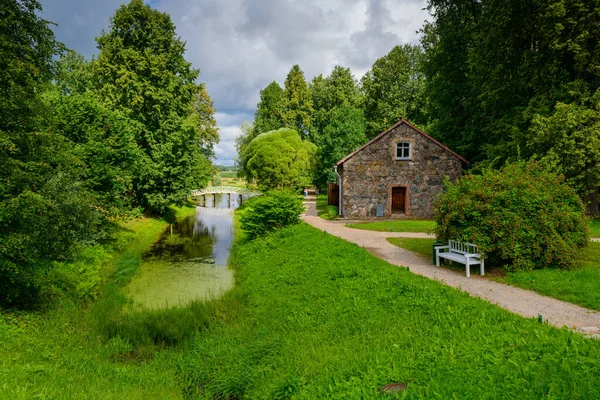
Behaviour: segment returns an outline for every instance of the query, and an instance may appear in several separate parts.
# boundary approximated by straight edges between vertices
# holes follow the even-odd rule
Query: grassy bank
[[[490,270],[487,266],[488,272],[492,272],[495,280],[526,289],[533,290],[544,295],[576,304],[595,310],[600,310],[600,243],[590,242],[587,247],[583,250],[581,264],[576,270],[549,269],[506,273],[498,268]],[[395,245],[420,254],[429,259],[431,256],[433,239],[401,238],[387,238],[389,242]],[[464,267],[459,265],[455,269],[464,271]]]
[[[428,233],[432,232],[435,227],[435,221],[429,220],[391,220],[389,221],[368,222],[352,224],[347,224],[348,227],[358,229],[388,232],[417,232]]]
[[[419,238],[388,238],[387,241],[394,245],[420,254],[428,259],[432,257],[432,247],[435,239]]]
[[[338,215],[338,209],[336,206],[328,205],[327,195],[322,194],[317,196],[316,197],[316,208],[318,211],[318,216],[326,220],[331,220],[335,219]]]
[[[589,221],[590,235],[592,237],[600,237],[600,218],[598,219],[594,219]]]
[[[393,382],[406,385],[406,398],[598,398],[600,394],[599,342],[518,317],[486,302],[390,265],[372,256],[363,249],[302,224],[249,243],[239,243],[234,247],[233,260],[238,272],[238,286],[228,296],[235,298],[223,312],[221,321],[211,326],[197,338],[191,350],[183,355],[179,363],[178,379],[182,382],[184,393],[193,398],[328,398],[351,399],[376,398],[380,387]]]
[[[515,286],[533,290],[539,293],[596,310],[600,310],[600,243],[590,242],[582,253],[582,260],[579,268],[572,270],[565,270],[551,269],[528,271],[516,273],[508,273],[500,280]]]
[[[134,274],[141,261],[141,256],[160,235],[167,225],[167,221],[152,219],[137,219],[123,223],[115,234],[112,243],[94,251],[103,253],[102,257],[89,257],[85,263],[80,260],[76,262],[87,267],[88,271],[96,270],[100,273],[101,284],[96,288],[89,287],[88,292],[100,297],[98,301],[90,305],[78,296],[73,296],[68,287],[57,288],[56,304],[46,312],[12,312],[4,311],[0,313],[0,397],[5,399],[58,398],[139,399],[154,398],[182,398],[174,371],[174,361],[178,353],[170,348],[157,353],[147,346],[144,352],[130,339],[122,335],[107,336],[97,328],[102,312],[108,312],[105,302],[119,297],[118,288]],[[58,267],[58,278],[65,280],[72,277],[63,275],[75,266],[66,264]],[[183,217],[196,211],[192,208],[176,209],[174,215]]]

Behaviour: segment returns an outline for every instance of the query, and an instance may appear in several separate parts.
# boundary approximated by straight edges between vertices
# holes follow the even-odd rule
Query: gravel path
[[[433,238],[433,236],[422,233],[398,232],[383,232],[367,231],[349,228],[344,225],[349,221],[327,221],[318,217],[315,202],[308,201],[304,203],[309,207],[302,219],[314,227],[361,246],[376,256],[394,265],[409,267],[411,272],[439,281],[447,285],[458,288],[522,316],[537,318],[540,313],[547,322],[558,327],[567,326],[595,336],[600,336],[600,312],[591,310],[569,303],[535,293],[535,292],[488,280],[479,276],[477,267],[471,269],[471,278],[466,278],[464,274],[444,268],[439,268],[432,265],[430,261],[415,253],[395,246],[388,242],[385,238],[394,237]]]

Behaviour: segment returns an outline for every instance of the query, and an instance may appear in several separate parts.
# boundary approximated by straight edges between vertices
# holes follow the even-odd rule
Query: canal
[[[233,212],[239,205],[239,195],[217,194],[215,199],[212,195],[206,197],[206,203],[199,197],[195,214],[169,225],[160,238],[143,256],[143,260],[135,277],[126,288],[126,295],[133,300],[134,308],[148,308],[153,309],[184,305],[194,300],[216,298],[233,286],[233,271],[228,268],[227,264],[234,235],[233,230]]]

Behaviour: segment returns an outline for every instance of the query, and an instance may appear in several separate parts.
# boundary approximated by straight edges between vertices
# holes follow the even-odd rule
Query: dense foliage
[[[403,118],[410,120],[414,124],[421,125],[427,123],[426,112],[425,80],[420,65],[423,51],[418,46],[408,45],[396,46],[386,55],[375,61],[371,69],[363,76],[361,83],[364,94],[364,113],[368,122],[367,137],[372,138]]]
[[[209,157],[218,138],[212,103],[203,85],[196,84],[198,74],[183,57],[185,46],[175,35],[169,16],[151,9],[140,0],[135,0],[119,9],[112,20],[110,30],[98,38],[100,53],[97,59],[88,61],[56,41],[50,27],[51,23],[40,18],[41,5],[36,0],[9,0],[0,4],[0,207],[0,306],[30,306],[35,304],[42,289],[49,286],[47,272],[58,262],[71,259],[82,246],[93,245],[106,237],[111,222],[116,216],[135,213],[140,209],[162,212],[168,204],[182,202],[190,190],[205,185],[213,172]]]
[[[267,193],[263,196],[253,198],[247,201],[240,221],[242,227],[250,238],[254,238],[258,236],[263,235],[271,231],[295,224],[300,223],[300,215],[305,211],[302,203],[295,194],[288,192],[274,190]]]
[[[350,70],[339,65],[334,67],[329,76],[317,75],[307,84],[302,71],[297,65],[292,68],[286,77],[284,90],[274,81],[260,91],[260,98],[252,124],[244,123],[242,127],[242,135],[235,140],[238,153],[237,165],[240,176],[247,176],[246,165],[248,159],[244,154],[249,143],[260,134],[282,127],[295,129],[302,138],[316,144],[317,151],[314,167],[313,183],[322,190],[326,189],[327,182],[335,179],[332,170],[336,162],[365,143],[366,141],[402,118],[410,118],[414,123],[425,124],[424,76],[419,69],[422,53],[419,47],[407,45],[394,47],[389,53],[375,62],[371,70],[358,82]]]
[[[577,265],[580,249],[586,246],[589,238],[589,230],[584,212],[584,205],[574,190],[564,184],[562,178],[536,162],[524,163],[508,164],[501,171],[485,170],[482,175],[472,175],[464,177],[455,184],[446,181],[446,193],[439,198],[436,204],[436,234],[440,240],[457,239],[477,244],[487,259],[496,262],[500,261],[506,269],[514,271],[551,267],[569,269]]]
[[[145,158],[132,183],[138,203],[144,208],[164,211],[169,204],[180,203],[193,189],[206,185],[212,175],[212,170],[206,156],[211,154],[213,143],[218,139],[211,102],[202,85],[195,83],[199,73],[184,57],[185,43],[175,35],[175,27],[168,15],[152,9],[140,0],[133,0],[127,5],[121,6],[112,18],[110,29],[98,38],[99,55],[92,65],[99,95],[104,102],[140,124],[142,128],[134,138]]]
[[[34,0],[2,2],[0,6],[0,85],[2,92],[0,99],[0,305],[31,305],[37,297],[42,283],[39,270],[47,267],[52,260],[68,257],[77,243],[95,240],[100,215],[93,205],[93,195],[87,192],[81,178],[83,165],[71,151],[69,141],[60,134],[46,129],[46,120],[51,113],[39,96],[49,85],[55,71],[54,57],[60,52],[61,44],[56,41],[47,23],[36,15],[41,6]]]
[[[249,143],[245,151],[241,156],[244,160],[246,181],[255,181],[260,189],[298,189],[311,183],[314,164],[315,145],[308,141],[303,141],[296,131],[288,128],[282,128],[278,130],[260,134]]]
[[[433,18],[423,29],[424,63],[430,119],[428,131],[472,162],[481,162],[485,165],[499,167],[507,160],[526,159],[534,155],[542,158],[552,144],[544,139],[540,143],[541,122],[548,118],[547,122],[555,126],[560,123],[561,140],[568,137],[579,146],[587,147],[588,139],[578,140],[581,128],[578,124],[565,121],[566,109],[558,104],[573,105],[569,113],[579,113],[590,141],[596,142],[599,131],[589,129],[590,113],[598,114],[597,101],[592,100],[600,86],[600,5],[597,0],[544,0],[503,2],[492,0],[430,0],[428,6]],[[579,149],[565,155],[561,170],[570,182],[585,180],[585,170],[571,167],[579,163],[590,163],[593,169],[597,162],[589,151]]]

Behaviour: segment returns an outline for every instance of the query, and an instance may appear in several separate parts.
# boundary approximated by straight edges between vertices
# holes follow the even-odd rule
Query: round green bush
[[[295,194],[287,192],[274,190],[262,196],[250,199],[247,203],[243,214],[240,220],[242,227],[251,239],[276,229],[295,224],[300,222],[300,215],[305,211],[302,203]]]
[[[528,270],[549,267],[569,269],[577,265],[581,248],[588,244],[589,232],[584,204],[573,189],[564,184],[564,179],[536,162],[508,164],[502,171],[487,170],[481,175],[467,175],[455,183],[446,182],[446,192],[436,200],[436,235],[442,240],[454,239],[477,244],[481,253],[494,264],[498,263],[511,271]]]

